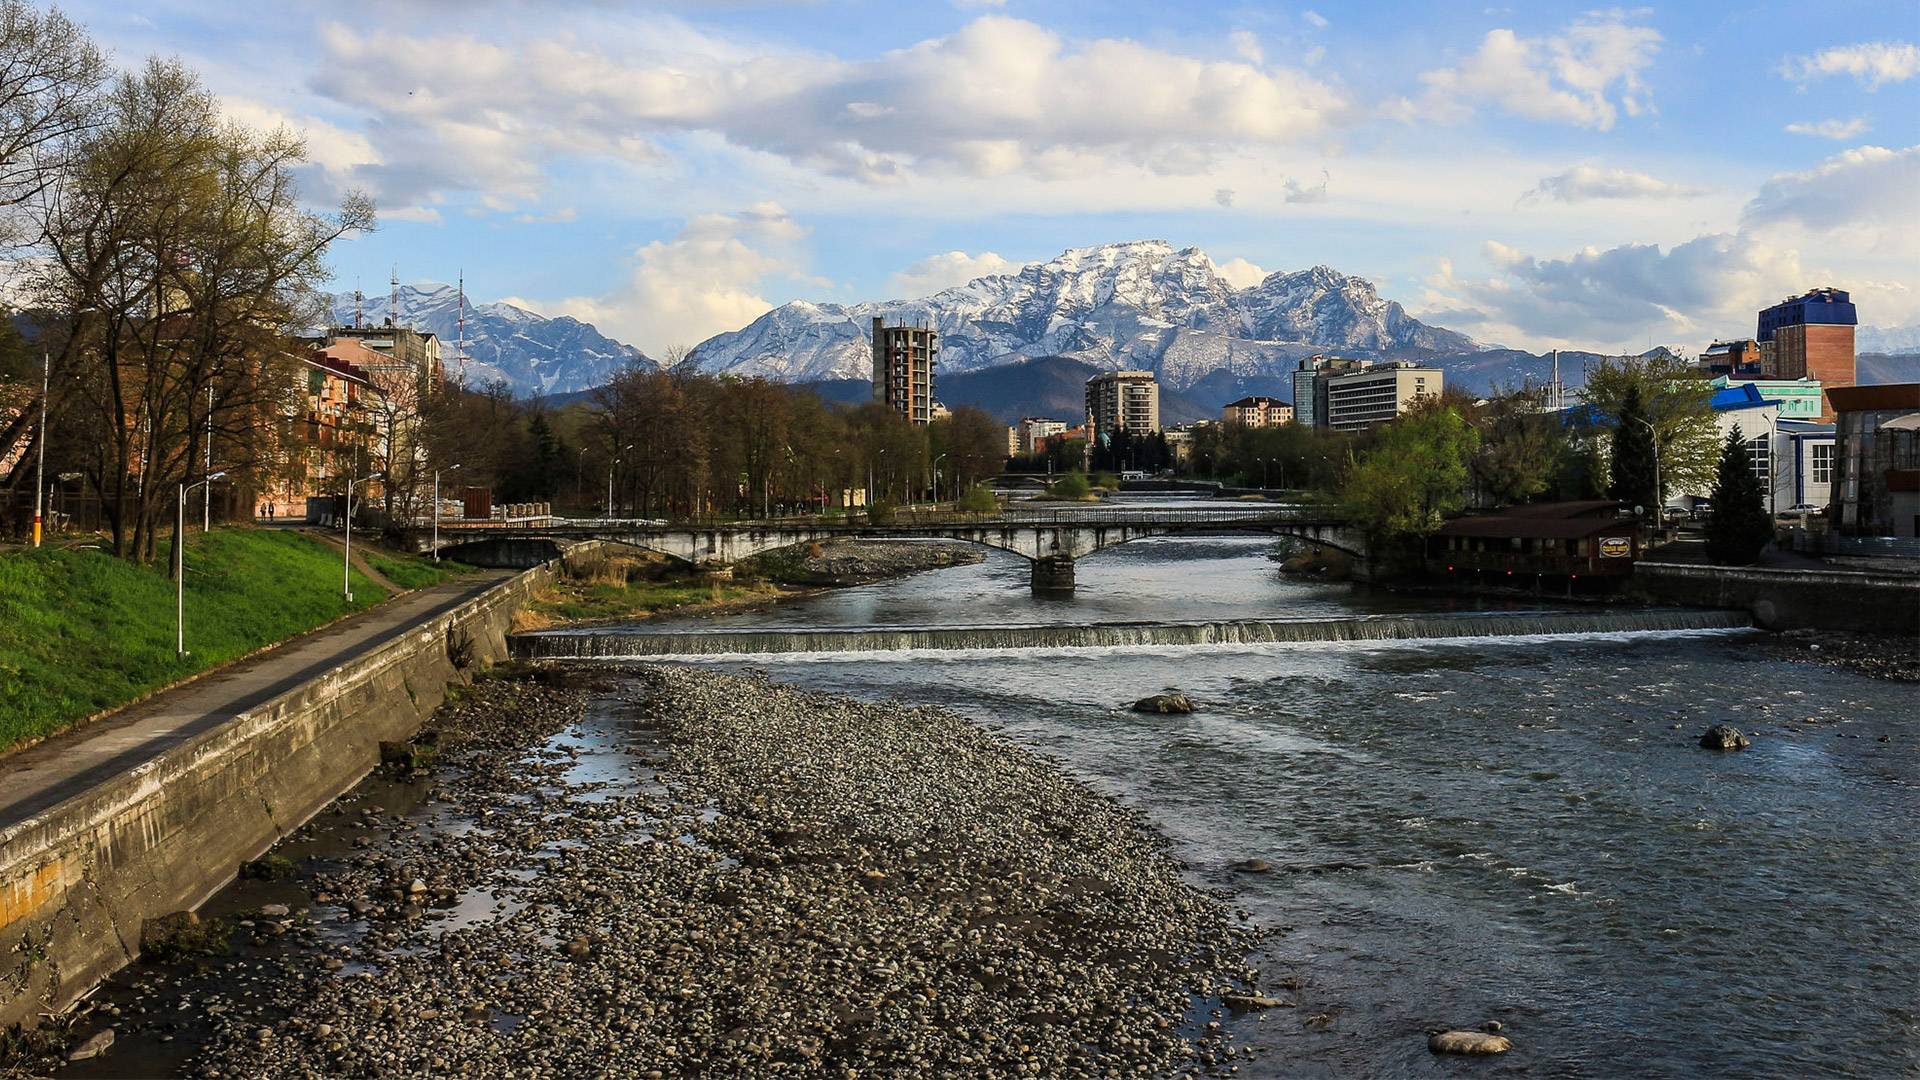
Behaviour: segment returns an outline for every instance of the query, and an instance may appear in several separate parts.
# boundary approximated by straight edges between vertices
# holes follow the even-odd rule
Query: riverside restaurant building
[[[1550,586],[1568,592],[1610,590],[1631,575],[1634,563],[1645,549],[1636,519],[1622,515],[1623,504],[1607,499],[1520,506],[1449,521],[1429,539],[1425,562],[1429,574],[1464,583],[1544,589]]]

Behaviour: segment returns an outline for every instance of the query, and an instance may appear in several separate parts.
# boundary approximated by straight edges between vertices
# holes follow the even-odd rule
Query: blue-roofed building
[[[1847,291],[1822,287],[1759,311],[1757,336],[1764,358],[1763,366],[1774,378],[1789,379],[1812,378],[1827,386],[1852,386],[1856,380],[1855,343],[1856,309]]]

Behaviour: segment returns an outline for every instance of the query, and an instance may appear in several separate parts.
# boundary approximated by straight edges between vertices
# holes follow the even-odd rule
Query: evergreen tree
[[[1711,507],[1706,532],[1707,553],[1716,564],[1743,565],[1753,563],[1773,537],[1773,523],[1765,505],[1764,488],[1752,466],[1746,440],[1737,425],[1729,435],[1723,448],[1711,497]]]
[[[1638,384],[1627,386],[1612,431],[1609,496],[1631,507],[1641,507],[1656,518],[1664,502],[1658,470],[1657,449]]]

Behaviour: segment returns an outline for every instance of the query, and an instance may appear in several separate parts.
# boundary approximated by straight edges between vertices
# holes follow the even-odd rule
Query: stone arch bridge
[[[1262,534],[1292,536],[1367,560],[1365,539],[1342,518],[1320,508],[1257,509],[1215,511],[1085,511],[1011,512],[997,517],[954,515],[877,525],[825,521],[757,522],[718,525],[634,522],[577,523],[535,529],[485,528],[442,533],[442,551],[452,557],[482,565],[529,565],[551,557],[557,547],[592,539],[620,543],[662,554],[715,571],[727,571],[738,561],[793,545],[837,539],[947,539],[1011,552],[1029,561],[1034,592],[1060,595],[1073,592],[1076,561],[1099,551],[1142,538],[1175,535]]]

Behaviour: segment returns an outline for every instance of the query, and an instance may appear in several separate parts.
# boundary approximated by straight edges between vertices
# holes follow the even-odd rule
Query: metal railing
[[[1920,559],[1920,538],[1876,537],[1862,537],[1842,535],[1824,531],[1818,532],[1801,528],[1785,529],[1789,549],[1801,554],[1868,557],[1909,558]]]

